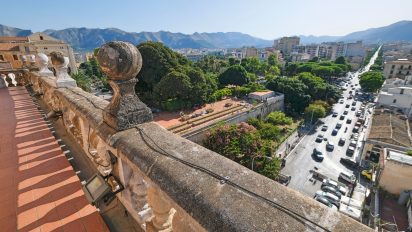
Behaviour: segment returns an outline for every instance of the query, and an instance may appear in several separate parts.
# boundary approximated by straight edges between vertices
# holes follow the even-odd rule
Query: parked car
[[[344,184],[342,184],[330,179],[324,179],[322,182],[322,186],[328,185],[326,186],[331,186],[339,190],[342,194],[342,195],[346,195],[348,193],[348,189],[346,187],[342,186]]]
[[[352,120],[351,118],[348,118],[346,121],[347,124],[351,124]]]
[[[341,158],[340,161],[342,164],[352,169],[357,168],[358,166],[358,164],[354,161],[351,159],[345,158]]]
[[[327,198],[329,201],[337,207],[339,208],[340,207],[339,198],[336,196],[330,193],[319,190],[315,193],[315,197],[320,196]]]
[[[355,148],[353,147],[348,147],[346,151],[346,154],[350,156],[352,156],[354,154]]]
[[[319,133],[315,141],[318,142],[322,142],[324,138],[324,135],[320,134]]]
[[[348,110],[344,110],[343,114],[346,115],[348,114]]]
[[[333,151],[334,149],[334,143],[332,141],[328,141],[326,145],[326,149],[330,151]]]
[[[328,127],[327,125],[323,125],[321,129],[323,131],[327,131]]]
[[[325,197],[318,195],[316,197],[315,195],[315,200],[316,200],[321,203],[329,207],[330,208],[335,209],[337,210],[338,208],[334,205]]]
[[[322,191],[331,193],[336,196],[340,199],[342,195],[337,189],[331,186],[322,186],[321,189]]]
[[[352,132],[356,133],[359,132],[359,128],[360,127],[356,126],[352,129]]]
[[[351,140],[349,146],[350,147],[356,148],[357,144],[358,143],[354,140]]]
[[[338,115],[338,113],[337,112],[333,112],[332,117],[337,117]]]
[[[356,180],[356,179],[355,175],[347,173],[348,172],[342,172],[339,174],[339,178],[343,180],[349,182],[347,183],[355,184]]]
[[[338,129],[335,128],[335,130],[334,128],[331,134],[334,136],[336,136],[338,133]]]
[[[338,145],[343,146],[344,145],[346,140],[344,138],[340,138],[338,144]]]
[[[324,159],[323,153],[318,149],[316,148],[314,148],[313,153],[312,153],[315,159],[321,161]]]
[[[340,104],[343,104],[344,102],[343,98],[342,100],[341,98],[339,101]]]
[[[356,105],[357,102],[354,100],[351,105],[353,106],[357,106]]]
[[[343,116],[342,114],[339,119],[342,120],[346,119],[345,118],[344,114]]]
[[[355,107],[351,107],[351,111],[355,111],[357,109]]]
[[[351,105],[347,104],[346,103],[345,108],[349,108],[350,106]]]

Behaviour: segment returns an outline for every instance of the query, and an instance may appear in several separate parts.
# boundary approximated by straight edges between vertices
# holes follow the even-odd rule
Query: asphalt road
[[[321,183],[318,181],[314,182],[310,171],[317,167],[319,171],[330,179],[337,180],[340,172],[345,171],[352,174],[354,172],[340,163],[340,158],[344,157],[351,158],[355,158],[346,155],[346,151],[348,147],[353,127],[354,127],[358,117],[355,116],[356,111],[361,108],[361,102],[357,102],[355,111],[351,110],[353,99],[348,99],[350,90],[355,91],[349,86],[353,85],[356,89],[360,89],[358,75],[359,77],[359,71],[350,74],[354,77],[350,81],[347,90],[343,92],[344,104],[336,103],[334,106],[332,112],[337,112],[338,116],[333,118],[331,114],[321,120],[317,127],[314,127],[312,131],[308,133],[288,156],[286,159],[286,167],[282,170],[282,174],[289,175],[292,177],[288,187],[292,188],[312,197],[316,191],[320,189]],[[334,143],[334,151],[326,151],[326,145],[327,141],[323,141],[319,143],[315,141],[318,134],[323,134],[328,140]],[[315,161],[312,155],[314,147],[324,153],[324,160],[321,162]],[[343,123],[336,136],[332,136],[332,131],[338,122]],[[343,137],[346,141],[343,146],[338,146],[338,140]],[[359,142],[355,152],[355,156],[360,153],[361,142]],[[348,113],[343,120],[338,119],[346,109]],[[320,131],[323,125],[329,126],[326,131]],[[376,58],[377,53],[371,58],[371,65]],[[349,118],[353,119],[351,123],[347,124],[345,120]],[[350,105],[350,108],[345,108],[346,103]],[[365,70],[369,69],[370,65],[367,65]],[[368,113],[365,117],[371,117]],[[345,133],[345,127],[347,127],[347,131]],[[359,140],[363,139],[361,135]]]

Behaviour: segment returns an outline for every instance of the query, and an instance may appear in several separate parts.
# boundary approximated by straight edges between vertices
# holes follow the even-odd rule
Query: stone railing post
[[[138,81],[136,77],[142,66],[142,58],[140,53],[136,47],[129,43],[116,41],[104,44],[100,49],[97,55],[97,59],[104,73],[106,73],[109,79],[109,83],[113,90],[113,97],[110,103],[105,109],[103,113],[103,119],[106,124],[118,131],[129,129],[139,124],[153,120],[151,111],[137,96],[135,92],[135,86]]]
[[[54,77],[53,72],[48,69],[48,66],[49,60],[48,56],[43,53],[38,53],[36,57],[36,62],[39,68],[39,75],[41,76],[45,76],[50,77],[54,79]]]
[[[149,192],[148,197],[148,203],[152,209],[153,215],[153,219],[147,223],[147,231],[150,232],[159,232],[157,231],[168,232],[173,231],[173,218],[176,212],[176,211],[172,206],[169,201],[163,193],[153,187]]]
[[[52,52],[50,54],[53,66],[55,68],[56,72],[56,86],[57,88],[64,87],[77,87],[76,81],[69,76],[68,71],[68,67],[69,61],[68,57],[66,57],[60,52]]]

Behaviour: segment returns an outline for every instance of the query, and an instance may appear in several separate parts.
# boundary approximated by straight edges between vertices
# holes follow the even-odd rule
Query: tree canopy
[[[384,83],[384,80],[382,72],[376,71],[370,71],[361,75],[360,78],[359,83],[362,89],[367,92],[375,92],[381,88],[383,83]]]
[[[234,85],[241,86],[246,84],[249,83],[249,78],[245,69],[245,68],[239,65],[234,65],[232,66],[231,66],[222,73],[219,75],[218,79],[221,86],[232,85]]]

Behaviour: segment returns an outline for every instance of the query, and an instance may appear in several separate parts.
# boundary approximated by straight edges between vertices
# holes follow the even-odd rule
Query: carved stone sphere
[[[130,43],[118,41],[115,41],[104,44],[99,50],[97,55],[97,59],[101,68],[103,72],[107,74],[110,79],[115,80],[126,80],[131,79],[136,77],[142,66],[142,58],[140,53],[136,47]]]
[[[65,62],[64,56],[63,53],[59,52],[51,52],[50,54],[51,60],[53,65],[55,65],[59,66],[64,64]]]

